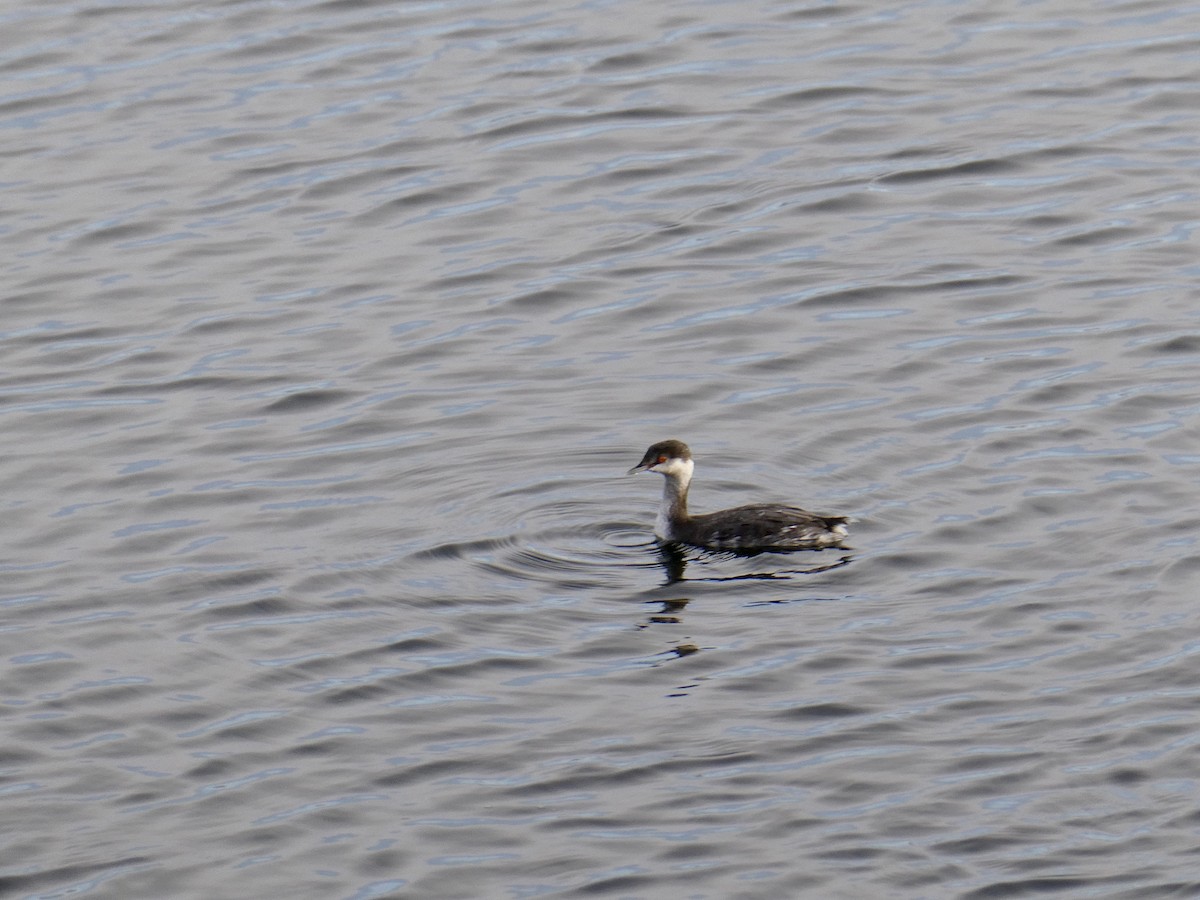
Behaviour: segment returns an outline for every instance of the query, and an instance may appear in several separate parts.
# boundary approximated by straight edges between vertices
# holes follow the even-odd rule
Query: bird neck
[[[694,464],[689,460],[678,470],[664,474],[664,488],[660,507],[657,518],[655,531],[660,537],[669,538],[674,530],[671,526],[684,523],[688,520],[687,499],[688,491]]]

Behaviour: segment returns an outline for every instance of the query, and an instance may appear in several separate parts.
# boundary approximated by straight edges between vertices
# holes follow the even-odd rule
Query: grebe
[[[705,549],[735,551],[745,553],[818,549],[840,546],[847,533],[848,517],[820,515],[795,507],[766,504],[747,505],[698,516],[690,516],[687,509],[687,496],[694,465],[689,447],[677,440],[667,440],[654,444],[647,450],[640,463],[629,470],[628,475],[644,471],[656,472],[666,477],[663,496],[655,524],[655,533],[661,540],[688,544]]]

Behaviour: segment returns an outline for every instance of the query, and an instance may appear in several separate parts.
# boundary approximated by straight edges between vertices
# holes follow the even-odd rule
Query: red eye
[[[660,455],[657,460],[657,463],[662,464],[660,463],[665,463],[667,461],[668,457],[664,455]]]

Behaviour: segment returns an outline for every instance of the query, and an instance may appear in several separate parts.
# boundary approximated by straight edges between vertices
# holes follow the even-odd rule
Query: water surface
[[[930,3],[881,9],[820,3],[592,4],[79,3],[0,11],[0,180],[5,185],[0,454],[6,539],[0,637],[4,665],[0,893],[17,897],[905,897],[1176,897],[1196,894],[1196,666],[1198,319],[1200,9],[1172,4]],[[686,439],[697,456],[696,511],[771,499],[855,517],[850,550],[738,559],[702,555],[666,566],[650,536],[659,480],[622,477],[650,442]]]

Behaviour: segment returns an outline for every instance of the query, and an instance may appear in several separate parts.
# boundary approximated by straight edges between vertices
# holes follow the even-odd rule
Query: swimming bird
[[[819,549],[838,547],[846,536],[848,517],[817,514],[797,507],[768,504],[752,504],[696,516],[689,515],[687,504],[688,491],[694,469],[693,457],[687,445],[677,440],[665,440],[648,447],[640,463],[629,470],[628,475],[646,471],[662,474],[665,479],[664,491],[655,524],[655,535],[665,541],[687,544],[705,549],[748,553]]]

